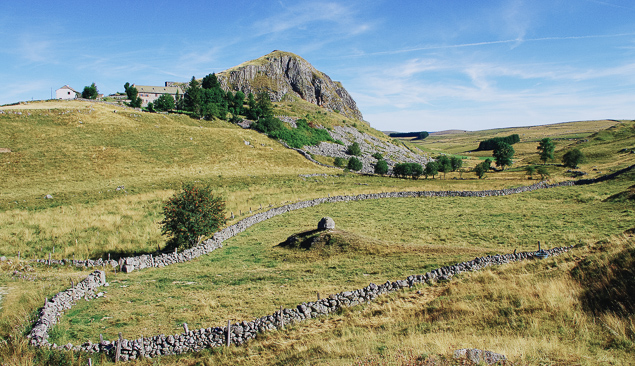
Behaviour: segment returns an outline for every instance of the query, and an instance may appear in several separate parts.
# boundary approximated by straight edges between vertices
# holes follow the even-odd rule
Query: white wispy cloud
[[[312,2],[304,2],[288,6],[281,4],[281,11],[274,15],[254,23],[254,27],[259,35],[282,33],[294,29],[305,31],[317,23],[332,23],[331,27],[326,25],[321,28],[324,33],[333,33],[328,29],[336,29],[339,34],[357,35],[369,31],[372,27],[371,23],[362,21],[357,18],[355,8],[334,2]]]

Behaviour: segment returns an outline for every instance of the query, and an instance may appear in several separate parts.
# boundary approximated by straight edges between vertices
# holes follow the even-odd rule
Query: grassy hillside
[[[628,293],[630,260],[620,260],[633,252],[632,228],[635,217],[632,173],[615,181],[504,197],[472,198],[394,199],[324,205],[279,216],[253,227],[225,243],[224,248],[189,263],[125,275],[108,272],[107,297],[79,305],[62,317],[51,336],[56,343],[94,341],[102,334],[111,339],[120,331],[127,337],[180,332],[183,321],[195,327],[221,325],[229,319],[242,320],[273,312],[279,305],[290,306],[336,292],[424,273],[427,269],[492,253],[534,249],[539,239],[546,247],[579,244],[571,254],[543,261],[509,265],[459,278],[451,282],[410,290],[325,318],[293,326],[284,332],[266,333],[246,347],[214,350],[136,364],[342,364],[399,364],[400,357],[431,360],[463,347],[485,348],[505,354],[519,364],[630,364],[635,353],[632,313],[598,313],[592,304],[623,304],[625,300],[604,295],[599,299],[589,296],[618,282],[619,293]],[[0,144],[0,170],[0,253],[11,260],[0,264],[0,364],[86,365],[88,356],[30,348],[24,338],[44,299],[85,277],[88,270],[36,266],[24,259],[45,257],[55,248],[54,258],[115,256],[152,251],[166,243],[159,230],[162,204],[185,180],[211,184],[239,220],[253,212],[294,201],[331,195],[413,190],[482,190],[531,184],[521,166],[537,162],[537,140],[546,136],[556,139],[556,163],[569,146],[579,147],[589,159],[581,168],[593,177],[635,163],[635,155],[624,151],[633,148],[635,122],[596,121],[529,128],[523,133],[513,130],[435,136],[409,145],[433,152],[472,156],[479,139],[521,133],[514,167],[479,180],[470,172],[448,173],[445,179],[399,179],[356,175],[317,166],[265,136],[224,122],[200,121],[177,115],[148,114],[107,104],[76,102],[33,103],[2,108]],[[313,229],[322,216],[332,216],[342,234],[340,246],[310,251],[278,247],[291,234]],[[353,123],[318,108],[303,108],[301,101],[280,102],[278,114],[309,117],[324,126]],[[548,165],[554,182],[570,179],[562,166]],[[93,356],[93,363],[108,363],[102,356]],[[370,127],[356,121],[358,128],[374,133]],[[474,156],[468,166],[484,157]],[[19,250],[23,261],[14,261]]]

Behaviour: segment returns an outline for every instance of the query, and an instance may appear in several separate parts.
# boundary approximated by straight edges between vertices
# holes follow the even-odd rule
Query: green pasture
[[[560,188],[504,197],[462,198],[390,199],[322,205],[285,214],[262,223],[225,242],[225,247],[193,262],[162,269],[150,269],[128,275],[108,273],[110,285],[106,298],[78,304],[57,328],[55,342],[60,343],[94,340],[101,334],[113,339],[120,331],[132,338],[152,334],[171,334],[180,332],[182,323],[187,322],[190,328],[219,326],[228,320],[247,320],[274,312],[280,306],[291,307],[322,295],[363,287],[371,282],[378,283],[423,273],[430,269],[488,254],[535,250],[539,240],[546,247],[595,242],[630,229],[635,219],[635,211],[632,203],[603,202],[611,195],[627,188],[631,182],[622,181],[582,187]],[[283,249],[277,245],[293,234],[313,229],[322,216],[331,216],[335,221],[338,229],[348,233],[352,245],[345,251],[312,251]]]

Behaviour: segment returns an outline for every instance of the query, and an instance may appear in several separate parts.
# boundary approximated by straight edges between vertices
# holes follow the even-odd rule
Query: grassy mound
[[[279,245],[280,247],[292,249],[302,249],[313,252],[322,257],[327,257],[343,253],[362,252],[366,254],[378,254],[382,252],[380,243],[376,240],[371,240],[362,237],[356,234],[340,230],[312,230],[301,233],[292,235]]]

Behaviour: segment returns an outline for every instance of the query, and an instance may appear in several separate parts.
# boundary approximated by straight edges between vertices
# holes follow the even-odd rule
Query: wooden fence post
[[[320,295],[319,291],[318,293],[317,291],[317,299],[318,301],[321,300]]]
[[[48,265],[51,266],[51,252],[49,252],[48,261]]]

